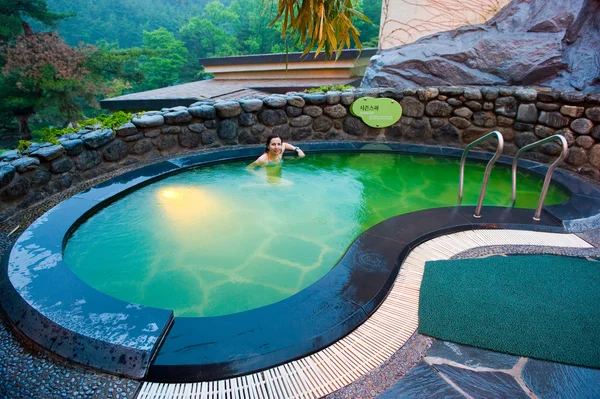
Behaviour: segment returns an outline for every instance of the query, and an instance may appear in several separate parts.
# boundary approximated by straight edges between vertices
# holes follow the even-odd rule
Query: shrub
[[[323,92],[324,93],[328,91],[343,91],[353,89],[354,87],[350,85],[343,85],[339,84],[341,85],[331,85],[321,86],[317,88],[313,88],[305,90],[306,93],[319,93]]]

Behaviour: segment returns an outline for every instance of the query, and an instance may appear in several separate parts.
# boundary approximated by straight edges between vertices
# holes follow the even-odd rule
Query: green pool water
[[[282,168],[260,168],[251,173],[246,170],[247,162],[234,162],[189,170],[143,187],[99,211],[77,229],[67,243],[64,254],[67,264],[81,279],[100,291],[129,302],[173,310],[176,316],[215,316],[239,312],[277,302],[298,292],[323,276],[335,265],[347,248],[360,233],[383,220],[396,215],[429,208],[457,205],[458,160],[395,154],[310,154],[305,159],[286,158]],[[510,169],[496,166],[492,173],[484,204],[510,206]],[[517,207],[535,208],[542,185],[541,178],[519,173]],[[476,205],[485,164],[466,164],[464,205]],[[569,195],[555,186],[550,186],[545,205],[565,202]]]

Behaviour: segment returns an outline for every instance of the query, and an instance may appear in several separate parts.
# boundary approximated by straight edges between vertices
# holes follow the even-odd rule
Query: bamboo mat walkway
[[[520,245],[553,246],[576,248],[594,248],[590,244],[575,235],[513,230],[470,230],[434,238],[414,248],[405,260],[389,294],[382,304],[367,321],[345,337],[325,349],[308,356],[283,365],[245,376],[219,381],[177,384],[144,382],[136,399],[242,399],[319,398],[344,387],[384,362],[404,345],[417,329],[419,293],[425,262],[431,260],[445,260],[459,253],[476,247],[502,245]]]

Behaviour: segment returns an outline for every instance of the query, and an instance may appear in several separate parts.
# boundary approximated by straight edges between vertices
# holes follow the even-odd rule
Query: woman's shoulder
[[[268,156],[266,152],[259,156],[255,162],[260,164],[269,162],[268,161]]]

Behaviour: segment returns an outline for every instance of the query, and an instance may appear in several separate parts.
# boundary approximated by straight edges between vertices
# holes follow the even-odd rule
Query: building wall
[[[454,29],[467,25],[481,24],[491,18],[511,0],[383,0],[380,28],[379,45],[380,49],[388,49],[415,41],[421,37],[435,33]]]

